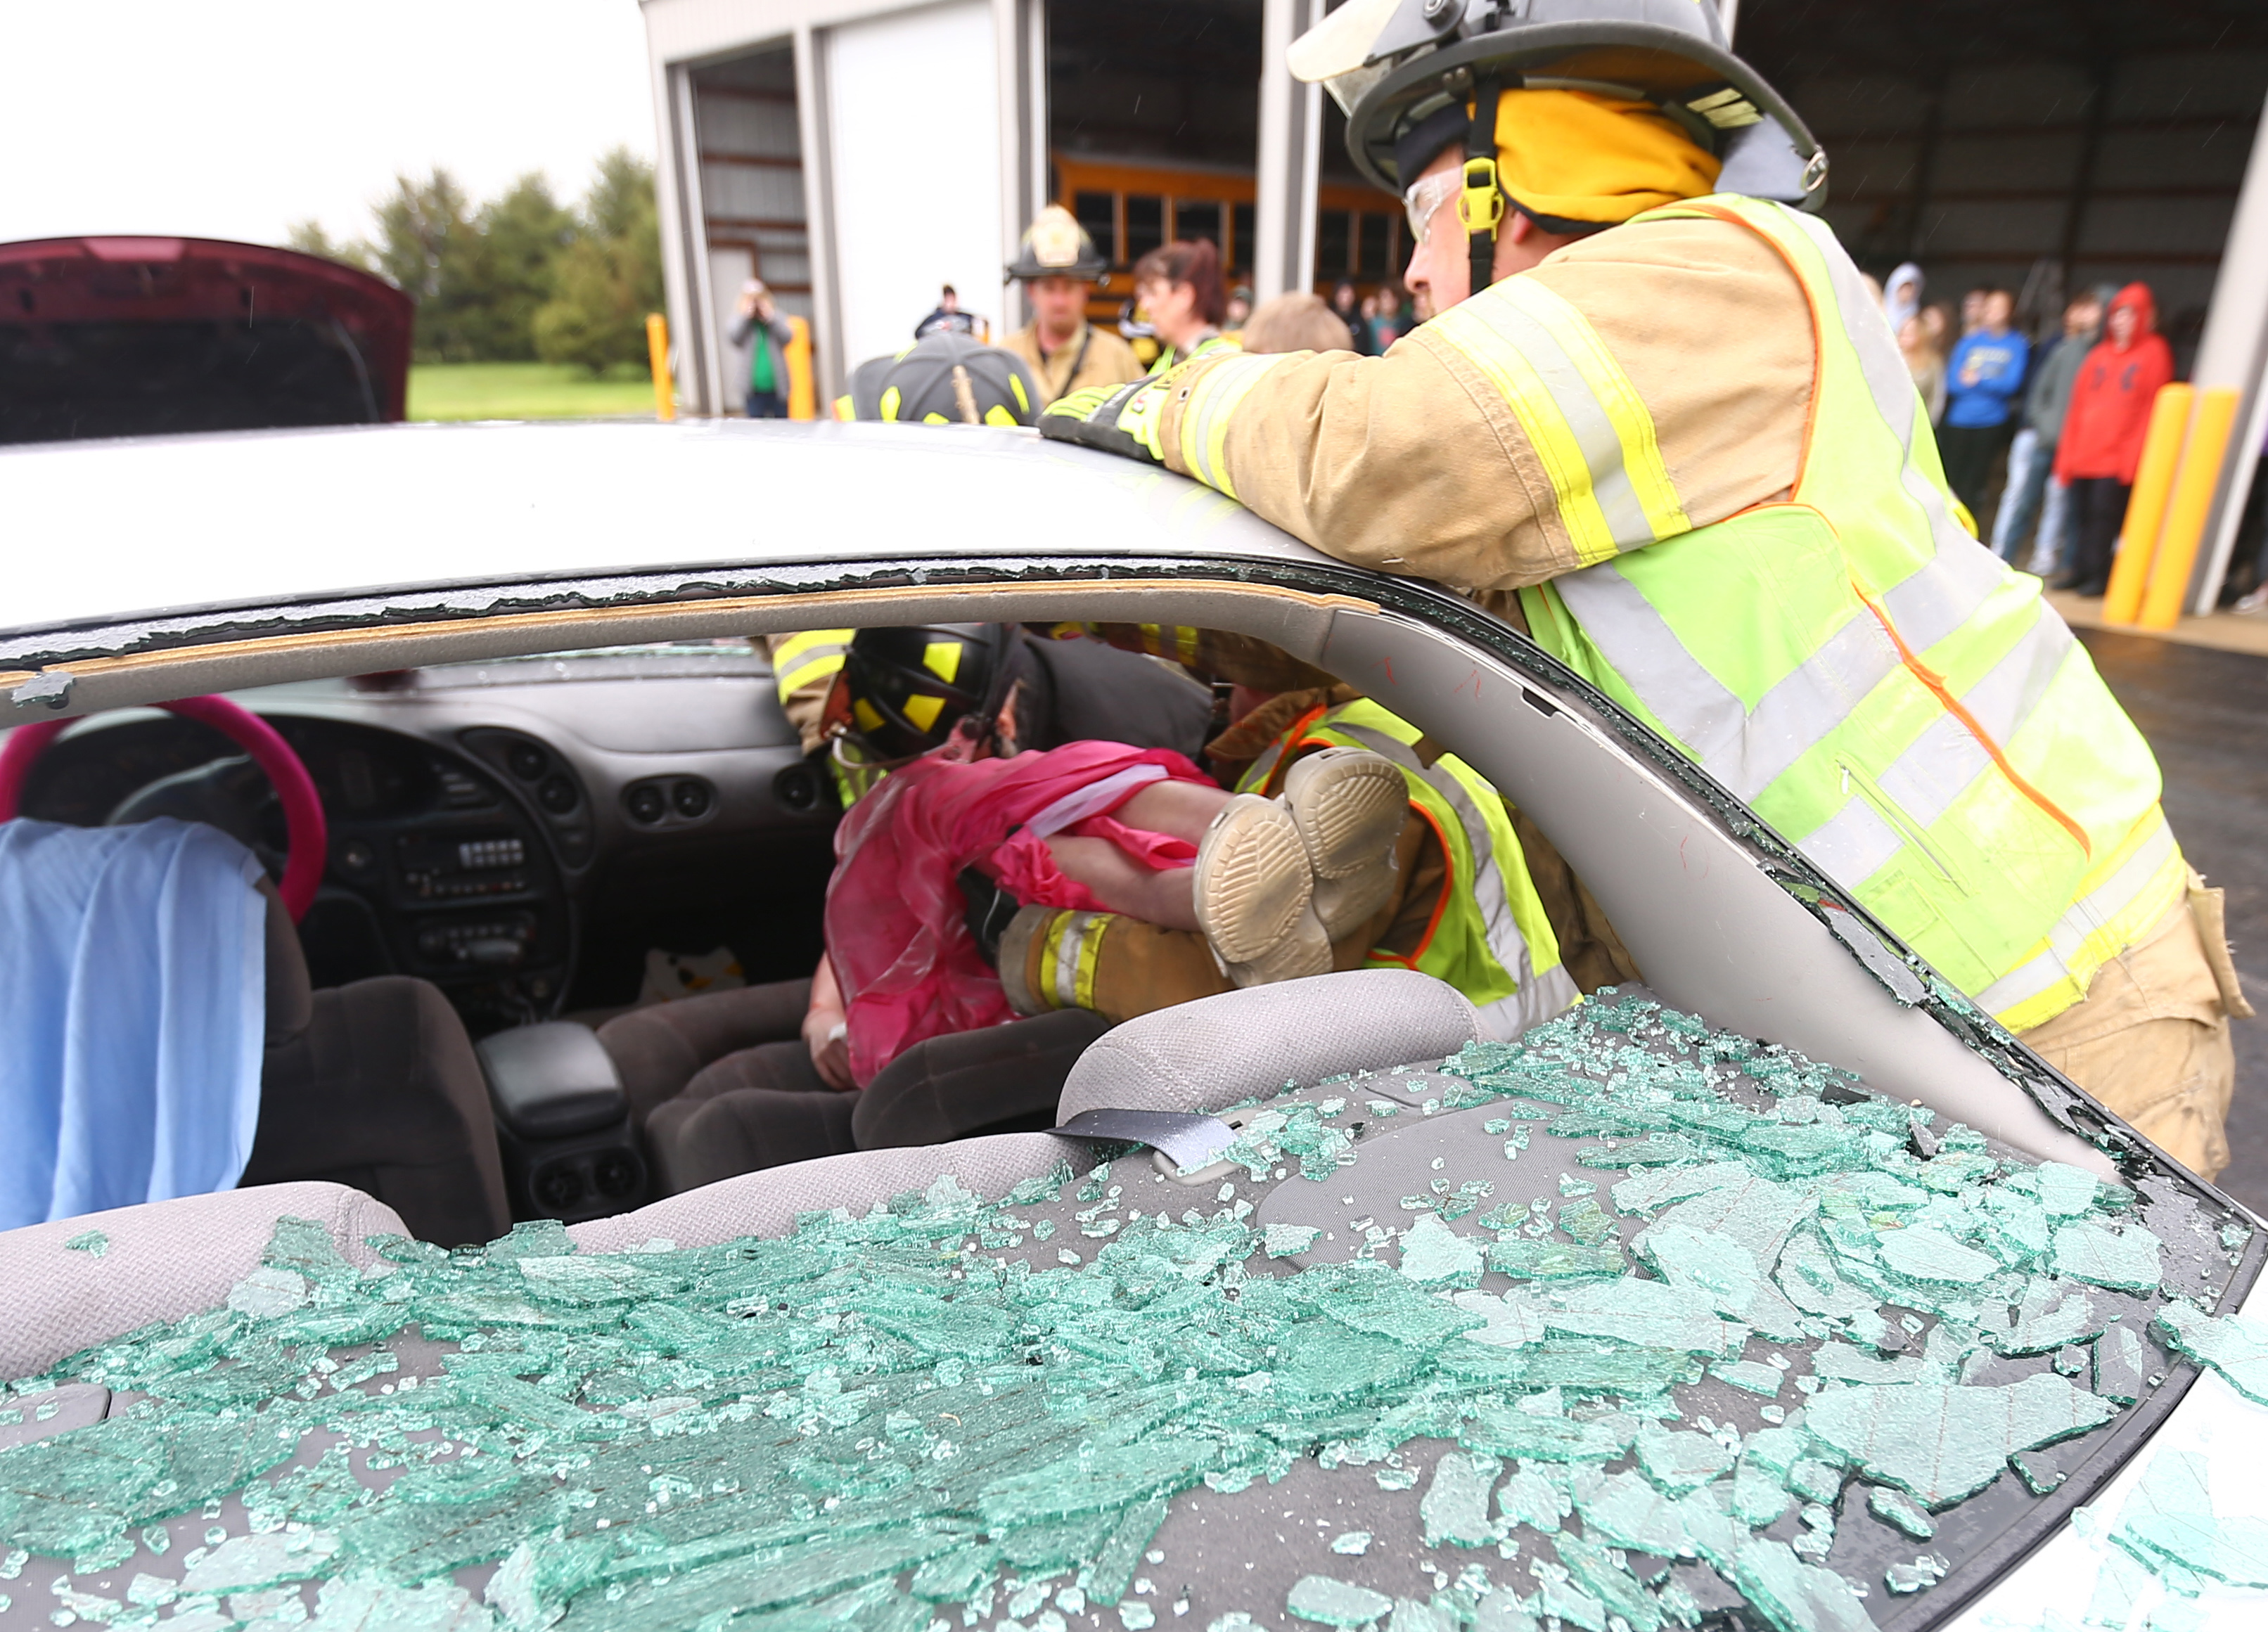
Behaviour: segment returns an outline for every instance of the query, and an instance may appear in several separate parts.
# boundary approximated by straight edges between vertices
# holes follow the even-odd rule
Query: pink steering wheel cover
[[[288,860],[279,888],[280,898],[295,923],[302,919],[313,901],[328,857],[328,827],[319,795],[303,761],[278,733],[256,716],[219,696],[205,695],[161,703],[166,710],[211,725],[247,752],[270,780],[283,806],[288,835]],[[23,784],[33,762],[69,724],[63,721],[45,721],[17,727],[0,747],[0,821],[14,818]]]

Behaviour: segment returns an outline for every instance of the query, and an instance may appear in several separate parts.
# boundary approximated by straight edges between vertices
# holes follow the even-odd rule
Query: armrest
[[[522,1139],[549,1140],[594,1131],[622,1121],[628,1114],[629,1099],[613,1062],[592,1029],[575,1022],[550,1022],[497,1033],[475,1045],[498,1120]]]

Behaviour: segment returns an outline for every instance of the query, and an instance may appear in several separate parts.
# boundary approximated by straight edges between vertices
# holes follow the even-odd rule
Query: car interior
[[[393,642],[401,667],[343,676],[348,651],[266,665],[184,653],[167,680],[134,676],[139,692],[210,680],[274,727],[313,776],[329,829],[321,886],[296,930],[277,901],[269,904],[269,1026],[260,1131],[244,1184],[324,1180],[356,1186],[397,1209],[416,1234],[447,1244],[488,1239],[520,1218],[583,1220],[626,1212],[675,1189],[643,1134],[649,1112],[593,1029],[637,1005],[712,986],[795,981],[814,967],[836,806],[822,763],[806,757],[780,706],[759,630],[941,620],[1164,621],[1223,629],[1267,640],[1377,699],[1466,759],[1528,817],[1594,893],[1649,987],[1678,1007],[1861,1073],[1884,1092],[1931,1105],[2021,1150],[2110,1173],[2109,1159],[2078,1135],[2094,1112],[2028,1056],[1975,1047],[1992,1029],[1928,981],[1797,857],[1676,759],[1462,602],[1418,591],[1405,610],[1266,584],[1063,584],[977,592],[937,589],[794,598],[730,613],[693,606],[649,621],[640,644],[574,644],[523,626]],[[207,724],[130,707],[73,722],[29,769],[21,813],[85,827],[173,815],[222,826],[281,872],[288,835],[269,778]],[[1054,1125],[1054,1101],[939,1110],[939,1082],[982,1079],[983,1059],[944,1050],[896,1062],[861,1110],[860,1145],[903,1145]],[[1063,1015],[1026,1047],[1055,1050],[1064,1072],[1105,1028],[1093,1016]]]

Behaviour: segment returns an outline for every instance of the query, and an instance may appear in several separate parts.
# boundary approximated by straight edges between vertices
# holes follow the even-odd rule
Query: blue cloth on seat
[[[244,846],[212,827],[166,819],[122,827],[83,828],[18,819],[0,825],[0,1229],[8,1229],[115,1207],[233,1187],[251,1151],[258,1114],[265,1024],[265,901],[254,887],[261,869]]]

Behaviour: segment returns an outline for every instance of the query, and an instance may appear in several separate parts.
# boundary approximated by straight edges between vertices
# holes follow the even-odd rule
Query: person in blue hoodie
[[[1978,320],[1956,344],[1948,366],[1949,401],[1937,435],[1947,482],[1973,518],[1980,515],[1993,463],[2012,437],[2028,371],[2029,348],[2026,337],[2009,329],[2014,301],[2006,290],[1987,286],[1973,291]]]

